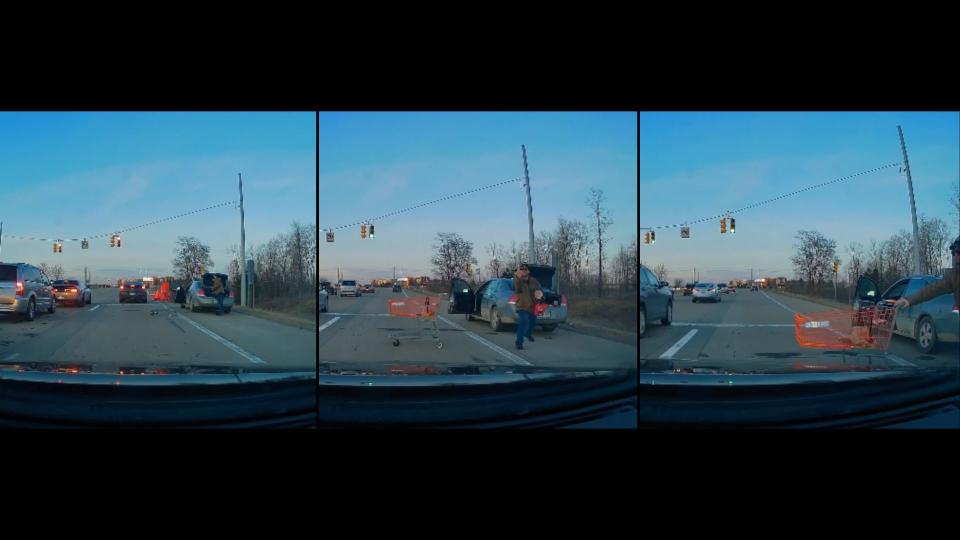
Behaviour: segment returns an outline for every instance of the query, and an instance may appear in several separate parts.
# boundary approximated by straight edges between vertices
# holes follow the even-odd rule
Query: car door
[[[451,284],[451,289],[449,299],[448,314],[476,314],[476,295],[467,281],[456,277]]]
[[[660,282],[653,273],[645,267],[641,267],[640,278],[640,291],[641,297],[645,298],[646,312],[648,321],[662,318],[665,316],[666,304],[666,297],[659,293]]]
[[[911,338],[914,338],[913,326],[914,306],[897,309],[893,332],[899,335]],[[918,280],[907,278],[897,282],[892,286],[881,296],[881,300],[889,300],[894,301],[899,298],[909,294],[908,289],[915,290],[920,287],[915,285]]]
[[[499,305],[498,296],[499,292],[502,288],[502,280],[497,279],[487,282],[478,292],[478,314],[483,318],[489,317],[490,309],[495,305]]]

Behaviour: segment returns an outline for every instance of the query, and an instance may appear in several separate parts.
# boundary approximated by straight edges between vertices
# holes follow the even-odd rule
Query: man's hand
[[[894,306],[899,309],[909,307],[910,305],[909,301],[904,297],[900,297],[895,301]]]

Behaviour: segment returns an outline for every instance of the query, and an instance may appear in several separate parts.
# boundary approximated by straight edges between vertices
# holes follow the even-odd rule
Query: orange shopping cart
[[[437,316],[439,305],[439,298],[427,296],[422,299],[416,298],[388,299],[388,312],[391,317],[414,318],[417,322],[417,329],[413,331],[399,331],[390,334],[394,346],[399,346],[401,338],[411,341],[418,340],[432,339],[437,348],[441,349],[443,345],[439,337],[439,329],[437,323]]]
[[[887,350],[891,340],[896,313],[896,309],[892,304],[882,303],[862,307],[858,310],[840,309],[804,314],[798,313],[794,315],[797,342],[802,347],[828,349],[868,349]]]

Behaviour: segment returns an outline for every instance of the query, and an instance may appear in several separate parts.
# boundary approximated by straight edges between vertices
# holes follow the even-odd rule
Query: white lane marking
[[[336,317],[345,316],[362,316],[383,317],[387,317],[391,316],[387,313],[357,313],[335,312],[326,312],[322,315],[338,316]]]
[[[533,364],[514,354],[485,339],[474,333],[469,331],[462,327],[443,317],[438,316],[438,318],[447,324],[464,332],[467,336],[510,360],[518,365],[532,366]]]
[[[787,311],[792,314],[794,314],[798,313],[797,311],[790,308],[785,305],[777,300],[768,295],[765,291],[763,295],[770,300]]]
[[[4,358],[4,361],[11,361],[15,359],[19,356],[20,353],[13,353]]]
[[[98,304],[92,308],[91,308],[86,311],[90,312],[94,311],[100,308],[102,306]]]
[[[218,335],[185,316],[175,312],[164,306],[167,310],[196,328],[202,332],[231,350],[255,364],[266,364],[266,362],[255,355],[246,351],[233,343]]]
[[[896,355],[888,353],[886,356],[888,358],[898,365],[905,366],[920,367]]]
[[[661,359],[672,358],[679,352],[681,348],[685,345],[694,337],[698,330],[695,329],[690,331],[686,334],[672,346],[659,357]]]
[[[330,321],[319,327],[319,331],[321,332],[332,325],[336,322],[342,317],[338,316],[330,320]]]

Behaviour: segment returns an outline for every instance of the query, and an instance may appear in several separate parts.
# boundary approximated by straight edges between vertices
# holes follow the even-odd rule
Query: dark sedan
[[[648,322],[658,320],[665,326],[672,324],[673,294],[667,282],[659,280],[655,274],[645,266],[640,265],[640,274],[639,339],[644,336]]]
[[[119,303],[130,302],[136,302],[147,303],[148,301],[147,289],[143,282],[139,281],[128,281],[121,283],[119,290]]]

